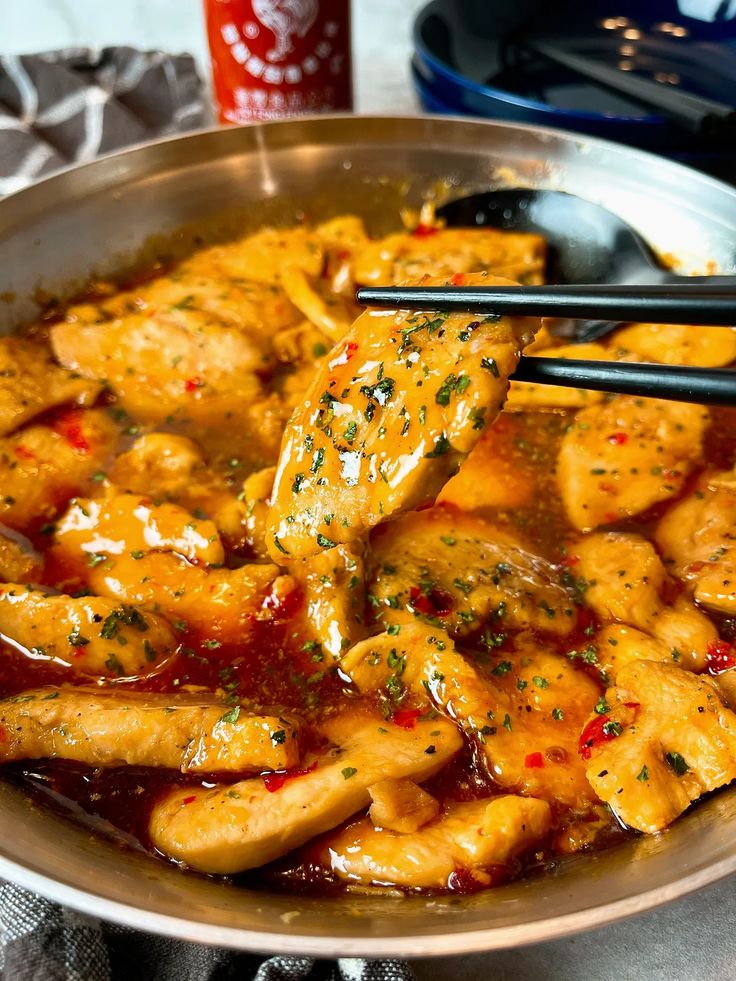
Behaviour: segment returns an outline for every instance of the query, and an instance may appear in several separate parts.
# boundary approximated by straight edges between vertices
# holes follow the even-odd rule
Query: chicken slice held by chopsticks
[[[382,521],[433,499],[504,405],[509,377],[539,324],[539,320],[453,313],[369,310],[360,316],[331,358],[320,369],[301,406],[294,413],[284,434],[268,523],[268,546],[273,558],[305,557],[356,539]],[[482,273],[463,276],[464,285],[482,285],[500,282]],[[448,280],[425,278],[421,285],[445,285]]]

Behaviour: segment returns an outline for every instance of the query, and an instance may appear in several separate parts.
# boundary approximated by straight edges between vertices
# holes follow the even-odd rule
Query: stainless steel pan
[[[265,220],[293,219],[296,210],[315,216],[347,209],[364,214],[374,229],[394,223],[400,202],[418,203],[429,190],[477,189],[509,181],[573,191],[621,213],[658,251],[675,253],[686,272],[733,271],[736,264],[736,190],[673,163],[612,144],[538,128],[447,119],[323,118],[208,132],[130,150],[58,175],[0,202],[0,320],[6,332],[34,315],[45,295],[67,295],[92,275],[118,270],[139,253],[185,248],[199,227],[212,234]],[[57,814],[30,804],[19,789],[0,781],[0,875],[72,907],[145,930],[251,950],[368,957],[457,954],[533,942],[608,923],[681,896],[736,870],[736,789],[712,796],[659,837],[639,838],[600,854],[577,856],[551,873],[471,897],[303,899],[250,891],[181,872],[140,852],[124,849]]]

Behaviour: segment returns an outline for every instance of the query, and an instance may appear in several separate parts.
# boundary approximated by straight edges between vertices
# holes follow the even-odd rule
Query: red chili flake
[[[37,459],[36,455],[31,451],[21,445],[17,445],[14,450],[15,455],[22,459],[33,460]]]
[[[421,710],[408,708],[396,711],[390,720],[395,724],[406,729],[415,729],[417,720],[421,714]]]
[[[346,249],[340,249],[336,254],[336,260],[343,262],[351,258],[352,254],[350,250]]]
[[[349,341],[346,346],[345,353],[348,362],[359,348],[359,344],[353,341]]]
[[[411,234],[416,237],[428,237],[436,234],[438,230],[436,227],[420,223]]]
[[[696,573],[700,571],[706,567],[707,563],[702,561],[698,561],[693,563],[688,567],[687,571]]]
[[[536,752],[526,755],[524,763],[525,767],[530,768],[540,768],[544,766],[544,760],[542,752]]]
[[[615,523],[618,519],[618,515],[614,512],[607,512],[604,516],[604,523]]]
[[[612,721],[608,715],[600,715],[589,722],[582,731],[579,741],[579,752],[583,759],[590,759],[592,748],[610,740],[616,737],[616,733],[611,731],[605,731],[606,724]]]
[[[608,442],[614,445],[623,445],[628,441],[629,437],[628,433],[622,432],[615,432],[608,436]]]
[[[73,653],[74,657],[82,657],[86,655],[86,651],[84,647],[73,647]]]
[[[316,760],[306,768],[295,768],[273,771],[262,775],[265,788],[269,793],[274,793],[281,789],[288,781],[308,774],[317,769],[318,761]]]
[[[463,273],[456,273],[451,277],[450,282],[453,285],[466,285],[466,275]]]
[[[562,558],[559,564],[566,567],[570,567],[576,565],[580,562],[580,557],[576,555],[569,555]]]
[[[90,450],[90,445],[83,432],[82,427],[82,413],[78,410],[72,410],[63,414],[57,418],[53,425],[53,429],[67,440],[71,447],[81,453],[88,453]]]
[[[185,380],[184,385],[185,391],[190,393],[195,391],[204,386],[204,381],[198,376]]]
[[[186,797],[182,799],[182,803],[183,805],[187,805],[195,801],[196,799],[196,795],[192,795]]]
[[[719,639],[708,644],[706,655],[708,662],[708,672],[714,676],[736,666],[736,653],[732,645],[725,641]]]
[[[629,708],[633,710],[638,710],[636,709],[640,708],[641,703],[635,702],[625,702],[627,703],[623,703],[625,707]]]
[[[410,587],[410,602],[414,609],[422,615],[442,617],[449,615],[453,611],[454,603],[453,597],[445,591],[432,587],[426,593],[418,587]]]

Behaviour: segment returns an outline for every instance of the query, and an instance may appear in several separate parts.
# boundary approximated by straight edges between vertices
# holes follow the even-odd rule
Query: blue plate
[[[447,112],[559,127],[611,139],[698,163],[736,159],[736,148],[712,150],[697,146],[694,136],[667,120],[622,97],[607,92],[541,60],[521,71],[504,65],[503,40],[533,16],[536,29],[574,50],[629,71],[725,102],[736,102],[736,19],[721,22],[699,21],[680,12],[699,10],[703,17],[732,8],[736,18],[736,1],[725,5],[717,0],[678,0],[662,0],[658,2],[618,3],[612,16],[610,2],[587,0],[583,14],[578,3],[546,3],[551,15],[535,0],[518,0],[513,4],[489,0],[435,0],[422,10],[415,21],[412,78],[424,108],[431,112]]]

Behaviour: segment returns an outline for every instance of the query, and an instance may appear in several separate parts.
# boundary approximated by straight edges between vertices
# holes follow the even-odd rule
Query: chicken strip
[[[669,604],[665,597],[675,591],[675,582],[669,577],[651,542],[637,535],[620,533],[597,533],[583,537],[573,548],[579,563],[575,568],[586,582],[585,601],[601,618],[627,624],[649,634],[666,647],[672,659],[691,670],[700,671],[706,667],[708,646],[718,637],[712,622],[682,595]]]
[[[664,364],[707,367],[719,367],[727,365],[736,360],[736,330],[732,328],[667,324],[656,324],[638,323],[628,325],[615,333],[612,339],[613,345],[624,355],[634,354],[637,360],[658,362]]]
[[[49,348],[40,342],[21,337],[12,336],[0,338],[0,436],[4,436],[46,410],[67,403],[75,403],[81,406],[87,406],[93,404],[101,390],[101,385],[73,374],[54,364]]]
[[[372,539],[368,572],[368,586],[374,618],[384,623],[407,623],[416,618],[438,623],[455,637],[461,637],[492,621],[494,630],[533,628],[560,635],[568,634],[575,624],[575,608],[571,597],[561,585],[555,568],[543,559],[530,553],[512,534],[479,518],[446,507],[436,507],[403,516],[376,532]]]
[[[619,671],[616,687],[606,693],[606,713],[596,715],[584,729],[580,738],[581,755],[589,760],[587,775],[597,794],[627,826],[650,833],[663,830],[704,793],[730,783],[736,776],[736,715],[723,705],[717,685],[710,679],[693,675],[672,664],[638,661]]]
[[[121,490],[175,503],[194,513],[204,513],[214,521],[218,530],[231,548],[241,548],[247,539],[246,518],[246,507],[230,487],[228,480],[209,466],[201,450],[193,440],[175,434],[152,432],[139,437],[128,451],[118,456],[107,474],[111,485],[107,490],[108,496]]]
[[[257,424],[252,405],[262,397],[262,388],[256,372],[269,365],[268,343],[258,336],[223,324],[202,311],[187,309],[133,313],[109,322],[82,324],[62,322],[51,328],[51,341],[55,355],[62,365],[90,379],[103,379],[118,397],[122,406],[136,418],[148,422],[159,423],[169,418],[184,418],[211,424],[223,421],[236,405],[251,411],[254,428]]]
[[[386,778],[368,788],[372,803],[369,810],[369,818],[374,826],[402,833],[414,832],[437,817],[440,812],[440,802],[410,778]]]
[[[640,513],[658,502],[674,499],[681,491],[687,477],[699,460],[702,450],[702,441],[709,419],[708,410],[701,406],[626,396],[616,396],[606,402],[580,411],[561,444],[557,473],[559,489],[570,520],[580,531],[588,531],[601,524],[611,523]]]
[[[510,233],[489,228],[462,228],[444,229],[420,225],[413,233],[395,233],[381,239],[368,242],[356,251],[353,264],[353,274],[357,282],[366,285],[390,285],[427,275],[441,277],[482,272],[489,272],[529,284],[542,282],[546,253],[546,242],[541,235],[526,233]]]
[[[155,694],[65,686],[35,689],[0,701],[0,763],[23,759],[60,758],[103,767],[130,765],[176,769],[184,773],[274,769],[293,766],[299,761],[299,726],[294,718],[250,713],[239,705],[229,706],[209,695]]]
[[[412,731],[352,711],[323,725],[323,733],[334,746],[311,760],[307,757],[300,769],[210,789],[178,788],[171,791],[154,806],[149,827],[152,842],[162,853],[206,873],[229,874],[264,865],[339,824],[371,803],[368,788],[384,777],[407,777],[421,782],[436,773],[460,750],[462,740],[454,724],[440,719],[418,722]]]
[[[598,688],[591,678],[574,667],[570,660],[540,650],[534,641],[521,642],[514,653],[503,652],[492,671],[492,681],[456,650],[451,638],[440,629],[416,624],[401,626],[398,633],[380,635],[357,643],[342,659],[341,670],[361,692],[378,692],[390,717],[410,726],[426,707],[433,705],[453,719],[473,741],[486,759],[489,772],[500,786],[576,807],[585,807],[593,800],[577,750],[576,733],[583,724],[598,696]],[[409,709],[406,704],[417,703],[425,708]]]
[[[365,635],[364,620],[365,597],[363,549],[360,542],[349,545],[340,545],[330,551],[287,564],[287,569],[302,589],[305,601],[303,614],[307,624],[307,630],[324,651],[336,661],[351,646]]]
[[[248,564],[235,569],[197,567],[173,553],[147,552],[139,558],[127,552],[116,556],[101,552],[72,551],[57,545],[51,552],[65,569],[73,570],[72,582],[84,582],[96,594],[113,598],[119,602],[155,608],[170,619],[179,631],[196,630],[197,634],[212,641],[240,643],[247,638],[256,620],[279,618],[279,608],[285,597],[296,589],[296,582],[289,576],[279,577],[279,568],[271,564]]]
[[[514,370],[523,347],[538,326],[538,321],[489,317],[479,320],[464,314],[440,314],[369,310],[356,321],[346,338],[320,368],[302,406],[296,410],[285,430],[269,519],[268,545],[272,558],[280,561],[280,556],[303,557],[358,539],[376,524],[433,499],[503,405],[510,373]],[[478,285],[490,281],[479,275],[470,278]]]
[[[303,226],[288,228],[265,227],[236,241],[201,251],[187,261],[186,268],[207,275],[215,275],[237,280],[243,279],[271,285],[280,283],[285,270],[296,268],[311,276],[319,275],[324,265],[324,256],[319,237],[313,230]]]
[[[736,614],[736,472],[732,470],[723,472],[709,472],[702,476],[691,493],[671,508],[660,521],[656,533],[656,540],[673,572],[692,586],[695,599],[707,608],[728,615]]]
[[[492,884],[491,867],[510,866],[514,858],[544,837],[551,826],[551,806],[544,801],[514,796],[502,796],[491,799],[448,804],[440,818],[420,830],[406,834],[374,827],[369,819],[364,818],[331,836],[321,850],[320,859],[341,879],[368,885],[392,885],[410,889],[446,889],[453,886],[454,873],[469,871],[479,886]]]
[[[214,522],[204,519],[196,519],[185,509],[173,504],[165,503],[156,504],[150,498],[132,494],[119,494],[108,498],[94,499],[79,498],[74,500],[66,513],[57,523],[54,539],[54,554],[86,559],[96,556],[120,556],[126,553],[136,560],[152,552],[173,552],[196,564],[221,566],[224,561],[224,550]]]
[[[90,488],[90,479],[101,470],[115,446],[119,431],[106,412],[99,410],[71,410],[61,414],[49,425],[34,425],[11,436],[0,438],[0,483],[2,487],[0,498],[0,520],[11,528],[19,530],[34,530],[55,517],[72,496]]]
[[[0,581],[26,583],[36,582],[40,580],[43,572],[44,561],[42,555],[35,551],[29,541],[7,529],[7,534],[0,533]]]
[[[499,416],[494,424],[483,432],[479,441],[461,465],[459,470],[442,489],[437,498],[437,504],[449,504],[466,512],[487,509],[518,509],[530,503],[535,492],[535,482],[532,475],[520,465],[514,440],[514,427],[509,425],[509,416],[504,412]]]
[[[171,659],[179,645],[169,624],[160,616],[99,597],[51,595],[13,583],[1,583],[0,588],[0,639],[35,660],[49,660],[89,676],[122,680],[146,677],[156,672]]]

